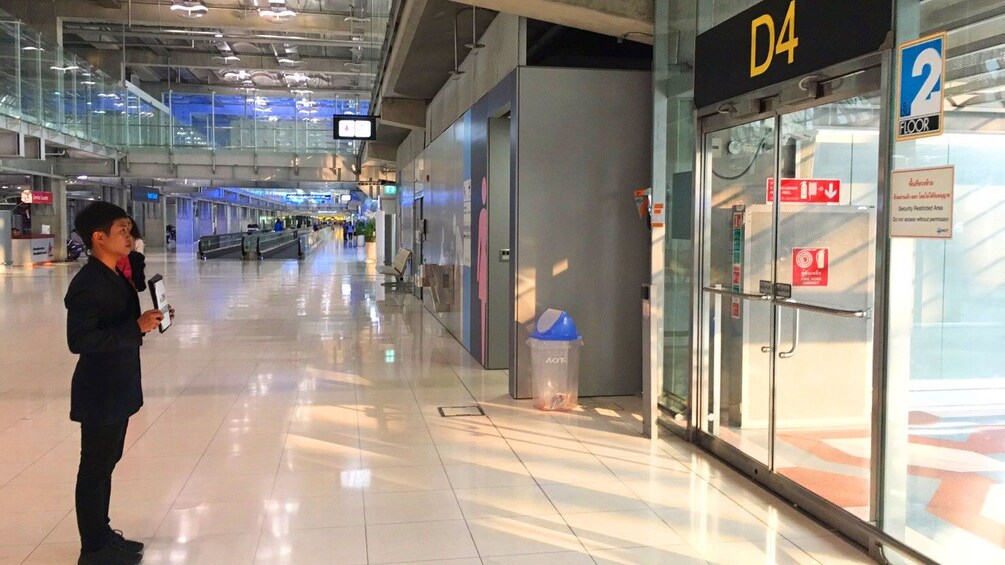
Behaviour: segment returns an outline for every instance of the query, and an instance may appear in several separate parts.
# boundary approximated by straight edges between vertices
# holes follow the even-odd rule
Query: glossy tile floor
[[[637,398],[587,399],[581,411],[565,414],[542,413],[508,397],[505,373],[483,371],[412,297],[385,295],[359,252],[327,243],[304,262],[198,262],[186,253],[148,257],[148,274],[163,273],[179,317],[169,333],[149,336],[143,349],[146,406],[130,422],[125,457],[114,475],[112,525],[149,544],[143,563],[246,564],[259,563],[332,564],[424,562],[441,564],[714,563],[868,563],[863,554],[686,443],[671,438],[652,443],[640,437]],[[66,351],[62,295],[77,266],[57,265],[33,269],[0,269],[0,563],[73,564],[79,552],[72,496],[79,444],[79,428],[68,420],[68,385],[75,359]],[[436,408],[477,404],[488,416],[443,418]]]

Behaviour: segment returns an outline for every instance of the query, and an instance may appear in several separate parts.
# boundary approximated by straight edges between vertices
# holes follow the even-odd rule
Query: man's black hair
[[[112,226],[118,219],[129,219],[128,213],[119,206],[105,202],[94,202],[76,215],[74,226],[88,250],[92,248],[92,239],[93,233],[99,231],[106,234],[110,234]]]

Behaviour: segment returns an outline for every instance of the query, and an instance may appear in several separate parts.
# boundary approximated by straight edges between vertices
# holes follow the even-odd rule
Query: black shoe
[[[140,542],[131,540],[125,538],[120,530],[113,530],[111,538],[109,542],[110,544],[130,553],[142,554],[144,550],[144,544]]]
[[[136,565],[140,563],[142,559],[142,555],[125,551],[119,547],[112,544],[109,544],[97,551],[87,552],[82,551],[78,560],[78,565]]]

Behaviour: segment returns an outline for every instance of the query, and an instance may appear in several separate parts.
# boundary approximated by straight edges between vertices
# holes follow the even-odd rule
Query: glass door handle
[[[746,293],[734,291],[725,288],[720,284],[714,284],[716,285],[703,287],[703,290],[709,293],[739,298],[747,300],[762,301],[767,301],[773,299],[774,297],[770,295]]]
[[[792,345],[789,350],[778,354],[779,358],[784,359],[789,359],[794,357],[799,344],[800,313],[799,308],[793,312],[792,323]]]
[[[871,309],[855,310],[842,309],[810,304],[805,303],[801,303],[791,299],[776,299],[772,301],[776,306],[791,308],[798,311],[803,310],[827,315],[831,315],[840,317],[866,319],[871,317]]]

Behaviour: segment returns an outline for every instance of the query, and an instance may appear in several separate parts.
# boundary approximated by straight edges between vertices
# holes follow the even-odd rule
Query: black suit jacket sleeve
[[[104,353],[126,348],[138,348],[142,342],[142,336],[137,320],[128,320],[118,325],[101,328],[100,321],[99,300],[94,291],[88,288],[75,288],[71,287],[70,291],[64,299],[67,310],[67,338],[70,351],[75,354]]]

